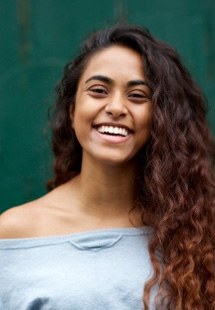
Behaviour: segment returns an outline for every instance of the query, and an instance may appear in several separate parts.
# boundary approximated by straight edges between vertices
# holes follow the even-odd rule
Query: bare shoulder
[[[66,184],[61,186],[60,186],[51,192],[31,202],[9,209],[0,215],[0,239],[17,238],[22,238],[37,237],[60,234],[66,233],[71,227],[70,219],[74,217],[75,211],[71,212],[71,204],[74,204],[70,194],[70,187]]]
[[[37,218],[39,213],[38,212],[36,206],[37,205],[36,201],[32,201],[23,205],[11,208],[6,211],[0,215],[0,238],[17,238],[26,237],[30,236],[32,232],[36,227],[35,228],[36,218]]]

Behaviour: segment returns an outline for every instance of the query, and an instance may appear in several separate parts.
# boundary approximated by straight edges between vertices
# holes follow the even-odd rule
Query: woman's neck
[[[133,196],[135,172],[134,164],[118,165],[106,165],[96,162],[87,160],[87,164],[83,160],[81,173],[74,181],[74,185],[76,189],[76,192],[79,196],[79,200],[83,208],[89,209],[91,213],[99,214],[114,215],[126,213],[133,207]]]

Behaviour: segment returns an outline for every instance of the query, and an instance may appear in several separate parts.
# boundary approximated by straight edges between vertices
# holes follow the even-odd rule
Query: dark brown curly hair
[[[215,181],[212,161],[215,153],[215,147],[207,125],[206,118],[205,98],[185,67],[181,63],[180,59],[176,51],[167,44],[152,37],[148,30],[138,26],[120,24],[95,33],[87,39],[78,57],[66,66],[63,77],[57,87],[57,100],[55,110],[53,114],[53,149],[55,156],[55,177],[47,184],[50,190],[69,180],[80,173],[82,157],[82,149],[71,126],[69,114],[70,107],[75,104],[75,98],[78,84],[81,76],[89,60],[95,53],[112,45],[120,45],[133,49],[141,55],[146,77],[152,93],[153,116],[150,140],[137,156],[138,164],[138,173],[136,177],[135,198],[135,203],[142,207],[143,211],[150,215],[150,224],[154,229],[154,233],[149,245],[149,250],[154,272],[153,276],[145,285],[143,299],[145,309],[149,309],[150,292],[152,287],[157,285],[159,289],[155,301],[157,309],[183,309],[190,310],[215,309]]]

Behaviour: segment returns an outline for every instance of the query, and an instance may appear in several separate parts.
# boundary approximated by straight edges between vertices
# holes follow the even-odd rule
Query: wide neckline
[[[154,233],[152,227],[148,226],[141,227],[131,227],[109,228],[103,228],[91,230],[84,231],[75,233],[60,235],[56,235],[36,237],[18,238],[0,239],[0,250],[9,247],[13,247],[12,248],[21,246],[25,246],[46,245],[51,245],[59,243],[67,242],[71,242],[80,238],[92,238],[97,236],[106,238],[110,236],[122,236],[146,235]]]

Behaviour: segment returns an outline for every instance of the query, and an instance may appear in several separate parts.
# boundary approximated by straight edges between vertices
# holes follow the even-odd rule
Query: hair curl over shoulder
[[[137,51],[142,57],[144,71],[152,93],[153,117],[150,141],[145,149],[141,151],[137,159],[139,164],[138,174],[136,178],[136,203],[146,212],[150,215],[150,223],[154,228],[154,234],[149,246],[150,255],[155,275],[145,284],[143,299],[145,309],[149,309],[149,299],[151,289],[155,284],[159,288],[156,300],[157,309],[181,309],[192,310],[215,309],[215,196],[215,183],[212,162],[215,149],[206,121],[205,99],[198,87],[191,78],[190,74],[182,64],[176,51],[168,45],[155,39],[147,30],[141,27],[130,25],[117,25],[110,28],[94,33],[85,43],[78,57],[66,66],[63,77],[57,88],[57,98],[56,107],[53,117],[53,149],[55,156],[55,176],[49,183],[49,190],[67,181],[79,173],[81,168],[82,150],[80,145],[71,126],[69,111],[75,104],[75,95],[80,78],[89,60],[95,53],[112,45],[122,45]]]

